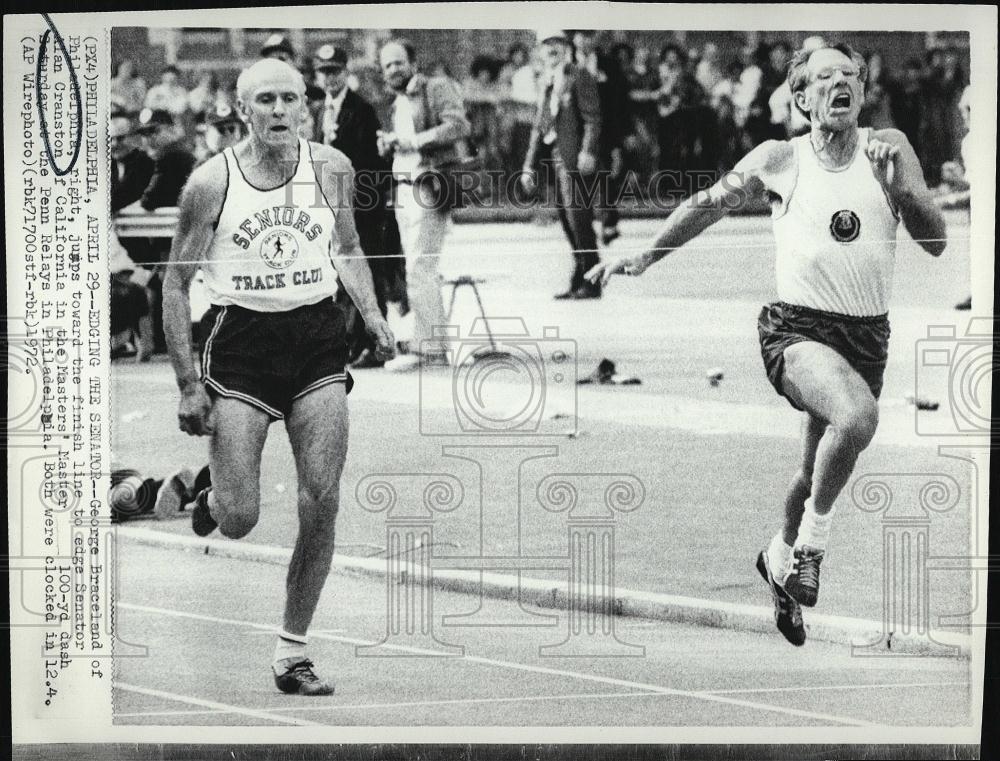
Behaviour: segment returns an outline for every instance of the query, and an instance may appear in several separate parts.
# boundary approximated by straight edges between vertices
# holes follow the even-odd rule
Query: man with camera
[[[392,158],[392,174],[396,183],[395,212],[406,262],[406,276],[409,305],[414,315],[414,328],[409,352],[387,363],[386,369],[394,371],[410,370],[421,366],[446,366],[448,346],[444,339],[434,336],[433,328],[447,324],[440,288],[439,260],[450,217],[448,192],[444,186],[448,169],[460,161],[471,129],[458,88],[445,77],[427,77],[417,72],[415,49],[407,40],[391,40],[380,51],[380,60],[385,82],[396,93],[392,108],[392,130],[379,134],[379,152]]]
[[[869,445],[876,430],[890,332],[888,314],[898,223],[933,257],[945,250],[945,224],[925,183],[921,166],[906,136],[897,129],[859,129],[858,116],[864,100],[866,69],[864,59],[847,45],[826,45],[796,52],[787,72],[794,107],[810,120],[810,133],[787,140],[770,140],[755,148],[713,187],[692,197],[672,214],[648,251],[594,267],[587,275],[595,282],[606,282],[614,274],[638,275],[754,196],[767,193],[771,200],[776,249],[777,302],[762,308],[758,322],[762,356],[770,382],[795,408],[804,411],[801,465],[791,484],[784,506],[784,527],[758,557],[757,569],[772,588],[778,629],[792,644],[803,645],[806,636],[799,605],[814,606],[818,597],[820,564],[826,552],[835,500],[849,480],[859,454]]]

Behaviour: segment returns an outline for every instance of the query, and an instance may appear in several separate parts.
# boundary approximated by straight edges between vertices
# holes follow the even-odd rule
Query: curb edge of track
[[[874,620],[819,614],[807,615],[808,639],[851,646],[855,657],[947,656],[969,658],[972,650],[972,636],[964,633],[933,631],[894,632],[885,637],[883,623]],[[614,615],[769,634],[775,632],[773,608],[618,588],[613,603]],[[568,609],[567,582],[485,572],[448,569],[431,572],[432,585],[442,590],[512,600],[546,609]],[[291,549],[222,539],[193,537],[133,526],[118,526],[119,537],[141,544],[190,551],[211,556],[286,565],[291,557]],[[363,558],[334,554],[332,573],[386,577],[387,564],[384,558]]]

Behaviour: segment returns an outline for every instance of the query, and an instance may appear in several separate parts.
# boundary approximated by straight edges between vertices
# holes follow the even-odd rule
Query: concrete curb
[[[873,620],[818,614],[807,614],[808,639],[853,646],[857,657],[890,657],[896,655],[970,657],[973,641],[969,634],[935,631],[925,634],[916,631],[895,633],[884,638],[882,622]],[[616,615],[771,634],[775,632],[772,608],[618,588],[613,608]],[[547,609],[567,609],[569,600],[566,582],[476,571],[440,570],[431,574],[434,587],[453,592],[480,594],[492,598],[515,600]],[[213,538],[198,538],[133,526],[120,526],[117,531],[122,538],[142,544],[249,561],[286,565],[291,557],[291,549]],[[360,558],[336,554],[333,560],[333,573],[384,577],[387,571],[385,559]]]

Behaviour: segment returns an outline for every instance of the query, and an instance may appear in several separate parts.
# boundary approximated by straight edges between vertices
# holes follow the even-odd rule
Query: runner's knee
[[[219,524],[221,533],[228,538],[233,539],[241,539],[250,533],[256,525],[258,521],[259,513],[239,512],[227,514]]]
[[[259,490],[254,488],[253,484],[247,484],[246,488],[235,491],[231,491],[217,485],[214,489],[214,499],[221,509],[222,519],[220,523],[220,531],[229,538],[236,539],[246,536],[255,527],[259,517]]]
[[[833,423],[839,430],[842,436],[853,446],[854,450],[859,452],[867,447],[874,436],[878,422],[878,406],[873,400],[854,406],[840,421]]]
[[[323,510],[317,512],[322,515],[328,515],[335,518],[339,505],[339,479],[331,482],[312,484],[300,484],[298,492],[300,502],[304,501],[321,506]]]

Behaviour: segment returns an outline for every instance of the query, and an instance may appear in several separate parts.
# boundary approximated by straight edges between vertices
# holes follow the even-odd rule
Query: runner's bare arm
[[[665,225],[649,248],[640,254],[624,257],[598,265],[586,274],[592,282],[607,283],[613,274],[639,275],[651,265],[694,238],[724,217],[728,212],[742,207],[749,198],[772,186],[772,179],[785,170],[792,160],[792,147],[785,141],[768,141],[753,149],[712,187],[689,198],[670,214]]]
[[[335,240],[332,258],[341,282],[362,316],[368,329],[376,340],[380,356],[391,356],[394,351],[395,341],[379,308],[370,269],[361,246],[355,223],[353,206],[354,186],[354,171],[349,160],[340,152],[327,146],[313,146],[314,161],[321,169],[321,187],[325,198],[335,215]]]
[[[907,231],[922,248],[933,256],[939,256],[946,248],[946,228],[943,216],[926,184],[919,161],[905,134],[897,129],[881,129],[873,132],[866,151],[876,176],[897,209]]]
[[[181,196],[178,223],[172,245],[163,285],[163,326],[169,354],[182,395],[179,416],[181,429],[196,436],[211,432],[208,417],[210,402],[199,377],[192,354],[191,329],[190,285],[211,244],[226,192],[226,169],[221,155],[210,160],[196,170],[190,177]]]

